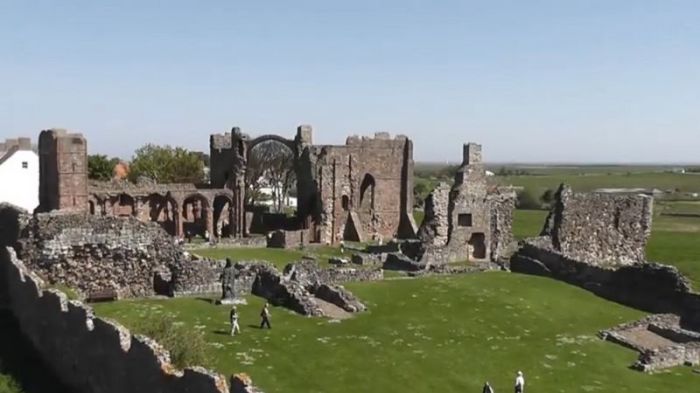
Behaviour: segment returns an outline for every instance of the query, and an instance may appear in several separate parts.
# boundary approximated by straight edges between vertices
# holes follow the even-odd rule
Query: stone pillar
[[[179,208],[180,207],[175,207],[173,213],[173,218],[175,222],[175,229],[176,237],[180,238],[184,237],[184,232],[183,223],[184,219],[182,215],[183,209]]]
[[[202,217],[206,220],[205,227],[209,234],[210,239],[216,237],[214,225],[213,221],[213,208],[208,206],[204,207],[203,205],[202,209],[203,209],[202,213]]]

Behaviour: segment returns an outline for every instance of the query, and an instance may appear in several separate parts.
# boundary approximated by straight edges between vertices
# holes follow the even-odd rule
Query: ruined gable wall
[[[455,176],[455,182],[451,191],[449,210],[449,238],[448,245],[452,250],[453,260],[482,259],[490,259],[491,218],[490,205],[487,200],[487,186],[485,168],[481,160],[481,145],[470,143],[463,146],[463,162]],[[478,252],[473,251],[477,248],[482,248],[483,256],[477,256]],[[470,219],[460,219],[460,216],[466,216]],[[475,240],[480,235],[482,240]]]
[[[359,217],[362,229],[369,240],[375,232],[387,240],[397,235],[402,214],[402,192],[406,186],[403,182],[403,170],[408,163],[403,155],[406,144],[411,142],[405,137],[399,136],[392,138],[386,133],[377,133],[374,138],[360,138],[354,137],[348,138],[346,144],[351,153],[353,161],[352,165],[355,176],[354,182],[357,190],[353,195],[353,206]],[[361,202],[361,184],[367,174],[371,175],[375,180],[374,197],[374,209],[368,208],[370,204],[366,200],[370,197],[368,189],[365,194],[365,202]]]
[[[576,193],[566,186],[562,186],[557,193],[556,201],[543,230],[543,234],[551,236],[554,247],[567,256],[594,265],[627,265],[645,261],[645,247],[651,232],[653,198],[642,195],[619,195],[599,193]]]
[[[359,229],[365,239],[369,239],[376,233],[387,239],[397,235],[402,222],[402,217],[407,215],[412,208],[412,191],[408,193],[408,188],[412,181],[412,170],[408,178],[406,170],[412,165],[412,145],[406,137],[400,136],[393,138],[382,132],[372,138],[349,137],[345,146],[322,146],[317,163],[317,175],[324,218],[322,222],[324,229],[323,241],[336,239],[342,236],[348,213],[343,207],[343,195],[348,198],[348,208],[356,212],[359,220]],[[363,199],[362,184],[367,174],[374,180],[374,203],[372,209],[371,196],[371,187],[366,190]],[[403,220],[411,220],[407,216]]]
[[[163,270],[182,259],[182,251],[165,231],[155,223],[143,223],[134,218],[97,217],[84,214],[48,213],[36,215],[22,233],[21,246],[21,258],[27,262],[29,267],[52,284],[60,283],[79,289],[87,294],[91,292],[112,289],[121,297],[148,296],[154,294],[153,278],[156,272]]]
[[[7,288],[9,295],[9,307],[15,316],[23,333],[31,342],[47,363],[63,381],[77,392],[121,393],[126,392],[180,392],[225,393],[229,391],[225,378],[200,367],[177,370],[170,362],[169,354],[158,343],[144,336],[134,336],[125,328],[115,323],[94,317],[90,308],[77,301],[68,301],[63,293],[55,290],[42,290],[43,281],[27,269],[10,248],[1,247],[0,252],[0,263],[6,271],[3,281],[0,285]]]

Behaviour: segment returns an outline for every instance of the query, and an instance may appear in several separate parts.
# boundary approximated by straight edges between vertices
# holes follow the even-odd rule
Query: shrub
[[[153,315],[145,319],[137,331],[155,340],[170,352],[171,363],[179,368],[183,368],[197,365],[201,366],[207,364],[206,345],[203,332],[196,330],[188,329],[181,323],[177,322],[173,316],[161,314],[159,315]]]
[[[541,204],[536,197],[526,190],[523,190],[517,194],[517,208],[527,210],[538,210],[542,208]]]
[[[10,375],[0,374],[0,393],[22,393],[22,390],[17,382]]]

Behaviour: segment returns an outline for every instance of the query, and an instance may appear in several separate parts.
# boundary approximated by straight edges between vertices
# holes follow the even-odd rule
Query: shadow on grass
[[[212,298],[202,297],[195,297],[196,300],[204,302],[211,304],[216,304],[216,300]]]

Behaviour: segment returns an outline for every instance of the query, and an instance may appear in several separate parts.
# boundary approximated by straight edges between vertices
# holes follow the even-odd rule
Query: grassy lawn
[[[540,210],[514,210],[513,227],[513,234],[516,239],[523,239],[529,237],[538,236],[543,227],[548,211]]]
[[[567,184],[577,191],[589,191],[599,188],[658,188],[664,190],[668,189],[673,190],[678,189],[683,192],[700,192],[700,176],[696,175],[655,172],[648,173],[592,173],[570,174],[566,173],[541,175],[513,176],[504,176],[494,178],[499,184],[521,186],[530,190],[536,195],[540,195],[547,189],[555,190],[562,182]]]
[[[305,255],[312,255],[317,256],[319,263],[323,265],[328,263],[328,258],[341,256],[350,257],[351,252],[347,251],[345,254],[341,254],[339,247],[321,246],[311,246],[301,250],[291,250],[271,248],[210,248],[191,251],[199,256],[217,259],[222,259],[229,257],[235,261],[265,260],[270,262],[280,269],[292,262],[299,261]]]
[[[651,261],[660,262],[673,265],[679,268],[679,270],[692,280],[695,291],[700,291],[700,232],[683,232],[653,231],[651,238],[647,246],[647,259]]]
[[[243,335],[233,338],[227,335],[227,308],[192,298],[126,301],[94,305],[98,314],[119,320],[128,326],[153,313],[172,313],[187,326],[203,330],[209,343],[210,366],[225,374],[246,371],[267,392],[314,392],[337,393],[375,392],[476,392],[487,379],[501,392],[510,389],[514,372],[523,369],[531,392],[633,392],[688,391],[700,382],[700,376],[693,375],[690,368],[679,368],[656,375],[647,375],[627,369],[637,356],[633,351],[596,339],[597,330],[640,317],[642,313],[598,298],[583,290],[557,281],[531,276],[494,272],[481,274],[352,284],[347,286],[370,306],[370,311],[338,324],[324,319],[302,317],[279,308],[273,308],[273,331],[256,329],[261,300],[250,296],[249,305],[240,307]]]

